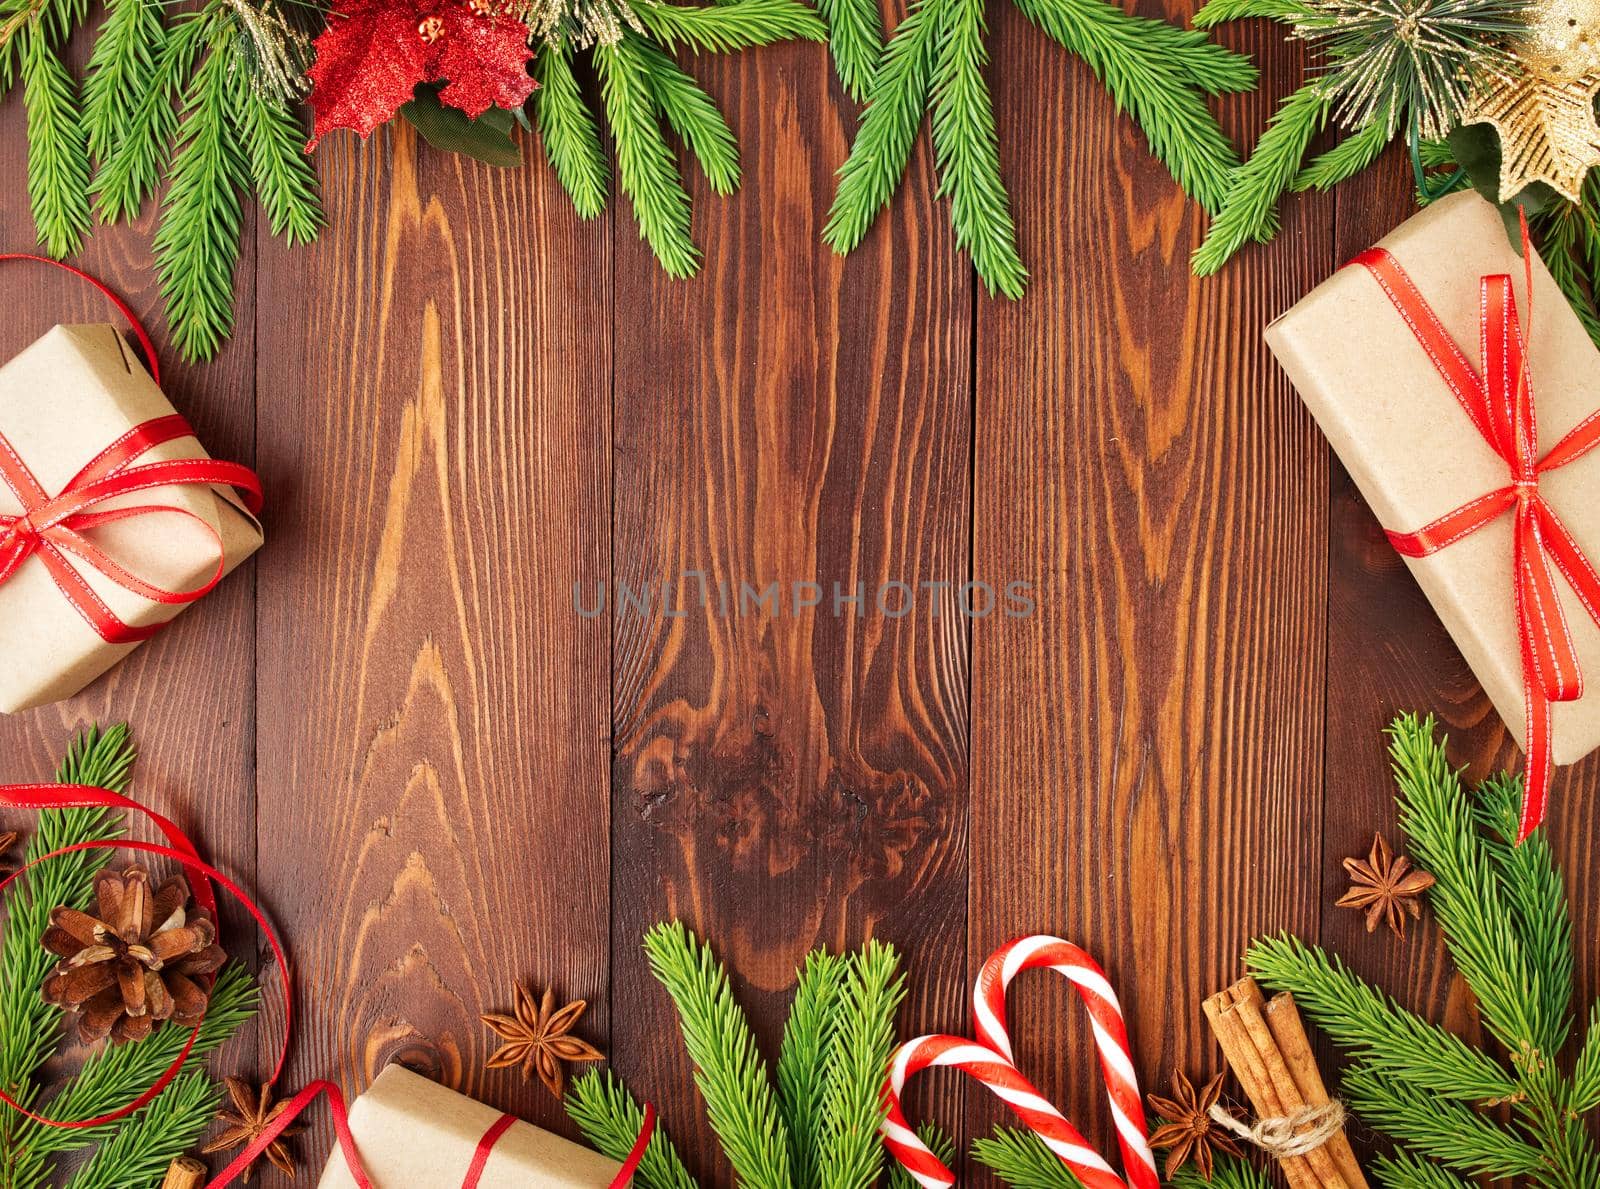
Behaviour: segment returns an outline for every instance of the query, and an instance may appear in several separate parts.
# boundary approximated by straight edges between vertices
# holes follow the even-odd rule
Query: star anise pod
[[[505,1043],[486,1060],[488,1068],[505,1068],[521,1065],[525,1079],[536,1074],[555,1097],[562,1098],[565,1087],[564,1063],[574,1061],[601,1061],[605,1056],[588,1043],[570,1034],[586,1008],[586,1001],[577,1000],[556,1009],[553,988],[547,987],[540,1002],[536,1007],[532,993],[519,984],[516,988],[516,1003],[513,1015],[485,1014],[480,1019]]]
[[[96,909],[93,915],[65,905],[55,908],[40,944],[63,959],[45,980],[41,997],[48,1003],[77,1013],[77,1033],[85,1044],[110,1036],[117,1042],[144,1039],[161,1022],[168,1020],[189,1029],[203,1018],[209,999],[208,976],[220,968],[226,956],[216,941],[216,927],[208,912],[190,907],[190,887],[181,875],[173,875],[152,891],[148,871],[134,865],[121,873],[102,871],[95,881]]]
[[[1170,1179],[1178,1168],[1193,1160],[1202,1178],[1209,1183],[1213,1174],[1215,1152],[1222,1152],[1238,1157],[1243,1154],[1237,1143],[1210,1117],[1210,1109],[1220,1101],[1223,1074],[1218,1075],[1197,1092],[1185,1074],[1177,1071],[1171,1080],[1173,1098],[1148,1095],[1150,1110],[1167,1121],[1150,1136],[1150,1147],[1167,1150],[1164,1177]]]
[[[1433,886],[1436,881],[1431,874],[1413,869],[1410,860],[1403,855],[1393,856],[1382,834],[1377,834],[1367,859],[1345,858],[1342,865],[1352,880],[1352,887],[1336,901],[1337,906],[1365,911],[1367,932],[1373,932],[1380,921],[1384,921],[1396,936],[1403,938],[1405,934],[1406,914],[1418,919],[1421,913],[1420,894]]]
[[[220,1110],[217,1117],[225,1129],[201,1150],[205,1155],[248,1147],[281,1115],[288,1105],[288,1100],[274,1101],[269,1083],[256,1089],[240,1077],[228,1076],[224,1081],[233,1107]],[[305,1126],[297,1122],[287,1126],[260,1153],[276,1168],[292,1179],[297,1175],[297,1164],[284,1140],[302,1132]],[[255,1170],[255,1160],[244,1169],[241,1180],[247,1184]]]

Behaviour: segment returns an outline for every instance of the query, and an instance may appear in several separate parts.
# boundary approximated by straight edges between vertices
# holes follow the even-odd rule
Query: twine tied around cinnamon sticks
[[[1344,1130],[1346,1118],[1343,1106],[1329,1096],[1293,997],[1286,991],[1267,1001],[1253,978],[1247,977],[1204,1001],[1202,1007],[1228,1062],[1255,1111],[1258,1122],[1252,1125],[1212,1118],[1276,1157],[1292,1189],[1369,1189]]]

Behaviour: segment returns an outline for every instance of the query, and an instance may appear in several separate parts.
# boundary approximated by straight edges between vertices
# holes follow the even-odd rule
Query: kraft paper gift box
[[[375,1189],[459,1189],[481,1140],[502,1116],[499,1112],[397,1065],[388,1065],[350,1108],[349,1123],[363,1165]],[[622,1165],[593,1151],[519,1120],[495,1141],[478,1182],[479,1189],[524,1189],[529,1186],[549,1186],[558,1189],[606,1189],[618,1174]],[[337,1143],[319,1182],[319,1189],[355,1189],[356,1185]]]
[[[1507,462],[1489,446],[1377,279],[1365,267],[1355,264],[1342,268],[1266,329],[1267,341],[1384,529],[1408,534],[1512,481]],[[1440,199],[1379,243],[1404,269],[1476,373],[1484,371],[1480,350],[1480,277],[1509,274],[1527,348],[1528,373],[1541,456],[1600,407],[1600,354],[1542,262],[1532,260],[1532,312],[1525,289],[1525,265],[1495,208],[1471,191]],[[1408,566],[1518,744],[1526,747],[1524,680],[1514,594],[1513,517],[1509,512],[1427,557],[1405,557]],[[1591,561],[1600,557],[1600,460],[1599,449],[1539,476],[1538,489]],[[1558,764],[1574,762],[1600,744],[1600,693],[1589,692],[1577,700],[1554,703],[1550,723],[1553,761]],[[1559,571],[1554,582],[1589,690],[1600,684],[1600,630]]]
[[[0,433],[48,495],[58,494],[90,460],[138,424],[173,415],[173,407],[112,325],[57,326],[0,368]],[[224,571],[233,569],[262,544],[261,529],[230,488],[166,485],[109,500],[97,510],[162,504],[192,514],[199,522],[172,513],[131,517],[93,529],[94,542],[128,572],[151,585],[176,592],[202,586],[217,572],[219,552]],[[37,555],[29,557],[0,587],[0,711],[10,713],[70,697],[125,657],[138,643],[107,643],[62,593]],[[137,628],[161,623],[177,615],[183,606],[156,602],[120,585],[70,553],[67,559],[93,592],[122,623]],[[157,444],[135,463],[210,457],[193,437]],[[8,485],[0,481],[0,514],[16,515],[24,510]]]

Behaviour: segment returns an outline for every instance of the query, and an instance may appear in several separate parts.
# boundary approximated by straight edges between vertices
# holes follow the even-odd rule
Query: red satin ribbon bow
[[[1538,483],[1542,474],[1573,462],[1600,443],[1600,409],[1583,420],[1543,457],[1538,454],[1537,424],[1526,356],[1527,349],[1510,275],[1487,275],[1481,278],[1480,343],[1483,373],[1477,373],[1407,274],[1386,250],[1372,247],[1351,262],[1366,268],[1383,288],[1478,431],[1508,468],[1511,482],[1465,504],[1416,531],[1386,533],[1397,550],[1407,557],[1427,557],[1474,533],[1510,511],[1514,518],[1513,564],[1515,608],[1526,708],[1526,786],[1518,837],[1520,842],[1545,819],[1552,768],[1551,704],[1576,700],[1583,696],[1583,676],[1555,579],[1558,570],[1594,621],[1600,624],[1600,575],[1543,496]],[[1524,216],[1522,240],[1531,321],[1532,253]]]
[[[41,856],[0,881],[0,893],[38,865],[70,853],[122,849],[165,857],[182,865],[191,876],[196,901],[216,918],[216,886],[222,887],[243,906],[262,931],[278,968],[283,999],[283,1035],[269,1084],[278,1082],[285,1064],[292,1027],[293,979],[287,955],[264,912],[239,885],[200,857],[195,845],[175,823],[134,801],[112,791],[89,785],[22,784],[0,786],[0,805],[29,810],[80,808],[108,808],[139,814],[154,824],[169,845],[129,840],[79,842]],[[320,1097],[327,1096],[336,1136],[347,1167],[360,1189],[375,1189],[362,1164],[350,1127],[342,1094],[333,1082],[315,1081],[298,1093],[284,1110],[207,1185],[206,1189],[225,1189],[240,1179],[256,1158]],[[82,1129],[102,1126],[124,1118],[152,1102],[180,1072],[201,1032],[198,1023],[180,1052],[155,1082],[126,1105],[86,1119],[59,1119],[34,1111],[0,1089],[0,1104],[44,1126],[63,1129]],[[504,1114],[480,1138],[463,1178],[462,1189],[477,1189],[495,1144],[516,1119]],[[654,1110],[647,1105],[643,1126],[630,1153],[609,1188],[622,1189],[629,1184],[652,1138],[655,1122]]]
[[[29,558],[38,557],[65,598],[105,642],[116,644],[133,643],[152,637],[163,625],[136,627],[124,623],[94,591],[68,557],[76,557],[122,587],[150,601],[170,605],[185,604],[203,597],[219,583],[225,567],[221,538],[211,526],[187,510],[163,503],[108,507],[111,502],[140,491],[173,486],[230,486],[237,489],[251,514],[259,512],[263,496],[257,475],[243,465],[204,458],[138,463],[138,459],[164,443],[195,435],[183,417],[171,415],[135,426],[95,456],[54,496],[46,491],[5,436],[0,433],[0,482],[14,494],[22,510],[17,514],[0,514],[0,586],[13,576]],[[85,534],[113,522],[159,514],[181,515],[196,521],[216,540],[219,558],[215,572],[199,587],[174,592],[152,584],[129,571]],[[149,361],[152,376],[159,384],[159,369],[150,339],[129,308],[103,284],[79,270],[37,257],[0,254],[0,260],[20,259],[52,264],[85,279],[108,298],[129,319]]]

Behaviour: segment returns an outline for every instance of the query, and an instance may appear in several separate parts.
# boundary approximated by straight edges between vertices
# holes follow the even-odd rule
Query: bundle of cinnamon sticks
[[[1283,1120],[1310,1113],[1306,1108],[1327,1108],[1331,1102],[1293,996],[1284,991],[1267,1001],[1253,978],[1247,977],[1205,1000],[1202,1006],[1230,1066],[1249,1099],[1259,1120]],[[1291,1189],[1369,1189],[1342,1126],[1321,1143],[1301,1153],[1277,1155]],[[1310,1120],[1296,1130],[1306,1135],[1318,1129]]]

